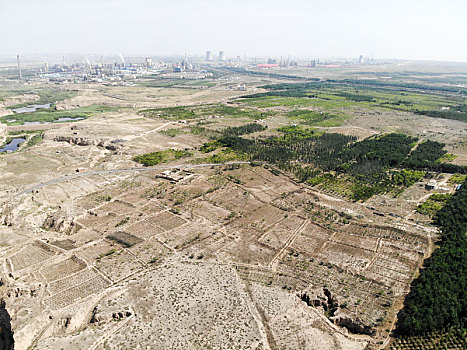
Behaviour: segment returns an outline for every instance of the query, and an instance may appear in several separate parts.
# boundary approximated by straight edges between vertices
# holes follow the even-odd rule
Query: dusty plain
[[[275,135],[277,128],[292,124],[282,106],[262,108],[236,98],[245,94],[262,92],[261,85],[292,80],[227,72],[207,89],[143,87],[111,87],[98,84],[65,84],[57,88],[76,91],[76,96],[55,103],[59,111],[95,105],[111,106],[115,109],[72,123],[3,126],[2,142],[14,132],[42,130],[42,141],[30,147],[23,146],[16,152],[0,155],[0,294],[5,299],[17,349],[376,349],[388,346],[396,315],[423,260],[431,254],[438,234],[427,218],[414,210],[431,193],[453,193],[456,185],[448,182],[450,175],[441,174],[438,182],[449,189],[428,191],[420,180],[398,196],[380,194],[365,202],[353,202],[339,195],[299,182],[290,174],[238,158],[215,163],[198,148],[210,139],[190,131],[195,126],[217,129],[254,122],[249,116],[213,116],[211,112],[186,122],[169,118],[148,118],[137,111],[151,108],[216,105],[264,111],[267,130],[255,136]],[[340,125],[316,127],[321,130],[364,137],[394,131],[444,142],[457,163],[467,164],[467,123],[460,121],[422,116],[406,111],[349,107],[337,107],[333,112],[347,115]],[[189,149],[193,155],[149,168],[133,162],[133,156],[170,149]],[[31,95],[13,94],[2,100],[2,113],[9,113],[8,106],[35,100]],[[247,91],[235,91],[227,87],[233,81],[247,85]]]

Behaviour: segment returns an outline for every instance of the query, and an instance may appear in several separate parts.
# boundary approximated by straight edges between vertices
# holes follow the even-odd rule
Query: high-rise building
[[[316,60],[312,60],[310,63],[310,67],[315,68],[316,66]]]
[[[212,52],[210,51],[206,51],[206,61],[212,61],[213,59]]]
[[[359,64],[363,64],[364,62],[364,57],[365,56],[361,55],[359,57]]]
[[[152,67],[153,63],[151,58],[147,58],[145,59],[146,63],[147,68],[148,67]]]
[[[219,51],[219,56],[218,60],[220,61],[224,61],[225,60],[224,51]]]

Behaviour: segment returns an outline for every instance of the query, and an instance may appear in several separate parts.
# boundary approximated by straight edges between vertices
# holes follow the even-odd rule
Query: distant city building
[[[181,61],[180,66],[183,71],[190,70],[192,69],[192,65],[185,56],[185,58]]]
[[[310,63],[310,67],[315,68],[317,65],[316,60],[312,60]]]
[[[364,57],[365,56],[361,55],[359,57],[359,64],[363,64],[364,62]]]
[[[206,61],[211,61],[213,60],[213,56],[211,51],[206,51]]]
[[[146,63],[147,68],[148,67],[152,67],[153,65],[152,59],[151,58],[147,58],[145,59]]]
[[[267,64],[271,65],[272,64],[277,64],[277,60],[275,59],[268,59],[268,60]]]
[[[224,51],[219,51],[219,56],[218,60],[220,61],[224,61],[225,60]]]

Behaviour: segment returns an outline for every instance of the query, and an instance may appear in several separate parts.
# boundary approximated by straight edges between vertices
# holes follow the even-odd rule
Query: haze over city
[[[162,1],[138,0],[129,1],[121,0],[2,0],[0,7],[0,56],[33,53],[87,53],[108,54],[112,53],[172,55],[177,54],[201,55],[207,50],[224,50],[228,56],[244,55],[245,51],[250,56],[266,56],[291,55],[295,57],[352,57],[363,55],[367,57],[428,60],[467,61],[467,28],[465,21],[467,2],[460,0],[438,1],[434,0],[394,1],[315,1],[293,0],[289,1],[245,0],[193,0]]]

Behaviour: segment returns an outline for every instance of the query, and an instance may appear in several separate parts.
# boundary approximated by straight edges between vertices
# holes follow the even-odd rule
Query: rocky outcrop
[[[6,292],[6,296],[9,298],[16,298],[25,296],[26,297],[36,297],[38,296],[38,292],[35,287],[29,288],[22,288],[16,287],[18,288],[11,289]]]
[[[102,319],[101,315],[98,314],[99,308],[98,310],[98,306],[95,306],[91,314],[91,317],[89,323],[94,324],[94,323],[98,323],[102,321]]]
[[[305,292],[298,295],[308,306],[318,307],[322,307],[325,312],[331,317],[333,317],[339,306],[337,298],[330,293],[332,292],[325,288],[321,290],[317,290],[310,292]]]
[[[331,293],[330,289],[324,288],[311,291],[306,291],[298,294],[301,300],[305,302],[308,306],[315,307],[321,307],[330,321],[337,325],[346,328],[350,333],[359,334],[372,335],[376,332],[372,326],[365,324],[363,320],[351,314],[347,313],[341,308],[339,307],[339,303],[337,297]]]
[[[3,211],[2,214],[2,219],[1,221],[3,225],[9,226],[13,226],[15,221],[15,216],[13,208],[10,206],[6,206]]]
[[[131,311],[123,310],[115,311],[103,310],[101,306],[97,305],[98,306],[95,306],[91,314],[91,317],[89,321],[90,324],[96,324],[104,322],[113,321],[117,321],[128,317],[132,315]]]
[[[14,350],[14,339],[13,335],[14,333],[11,327],[11,318],[6,308],[5,300],[0,299],[0,350]]]
[[[96,139],[74,136],[57,136],[53,138],[53,141],[62,142],[66,142],[70,144],[81,146],[93,146],[102,147],[112,151],[115,151],[123,147],[123,144],[120,142],[114,142],[109,140],[103,139]]]
[[[43,228],[48,229],[52,229],[57,232],[60,232],[68,234],[76,233],[78,231],[82,228],[79,224],[75,223],[73,218],[69,216],[65,213],[61,211],[56,212],[48,214],[42,225]]]
[[[346,328],[350,332],[355,334],[374,335],[376,330],[371,326],[367,325],[359,318],[353,317],[350,315],[340,315],[330,318],[333,323],[339,326]]]

